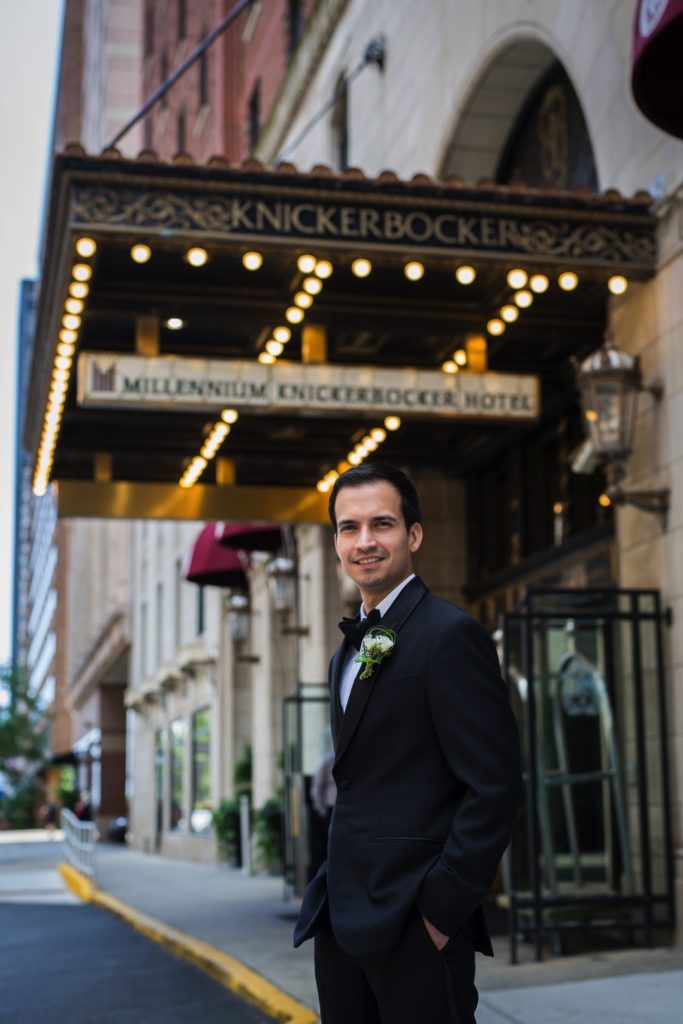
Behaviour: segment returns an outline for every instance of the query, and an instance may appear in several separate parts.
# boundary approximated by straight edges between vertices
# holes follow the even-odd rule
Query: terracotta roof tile
[[[651,194],[639,189],[632,198],[624,197],[616,188],[609,188],[601,193],[595,193],[585,186],[576,186],[566,191],[554,185],[530,186],[518,179],[504,185],[488,177],[481,178],[475,183],[466,181],[456,174],[441,181],[423,172],[416,173],[409,180],[401,179],[393,170],[384,169],[374,178],[367,176],[359,167],[351,167],[340,173],[326,164],[317,164],[303,172],[293,163],[287,161],[271,167],[250,156],[239,163],[230,163],[223,154],[214,154],[203,164],[196,164],[192,153],[176,153],[171,160],[161,159],[155,149],[145,148],[132,160],[122,155],[117,148],[106,148],[98,158],[146,164],[157,163],[169,166],[196,166],[216,170],[241,171],[252,174],[287,176],[314,181],[329,180],[352,183],[360,183],[378,187],[432,189],[441,194],[452,192],[482,192],[503,198],[507,195],[531,201],[538,199],[562,200],[594,206],[612,206],[644,208],[653,204]],[[63,156],[98,159],[96,155],[88,154],[80,143],[71,142],[64,149]]]

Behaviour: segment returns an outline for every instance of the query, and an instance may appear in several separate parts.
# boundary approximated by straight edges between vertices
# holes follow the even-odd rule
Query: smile
[[[381,561],[383,559],[379,556],[372,556],[356,560],[356,564],[361,565],[369,565],[374,564]]]

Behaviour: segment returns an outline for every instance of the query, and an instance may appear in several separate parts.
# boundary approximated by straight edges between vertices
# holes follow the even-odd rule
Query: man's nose
[[[376,544],[376,540],[371,526],[361,526],[358,538],[358,546],[362,548],[374,547]]]

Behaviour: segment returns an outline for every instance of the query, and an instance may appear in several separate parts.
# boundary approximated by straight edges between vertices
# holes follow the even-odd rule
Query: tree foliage
[[[10,666],[0,667],[0,746],[0,772],[4,774],[12,788],[21,788],[22,784],[35,765],[43,759],[46,742],[46,729],[47,723],[38,699],[30,691],[25,675]]]

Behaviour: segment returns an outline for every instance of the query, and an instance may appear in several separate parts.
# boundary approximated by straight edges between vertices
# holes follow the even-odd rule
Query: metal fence
[[[65,855],[68,862],[72,867],[88,877],[91,881],[95,881],[95,853],[96,845],[99,835],[96,825],[92,822],[84,822],[79,820],[74,813],[64,808],[61,812],[61,822],[65,835]]]

